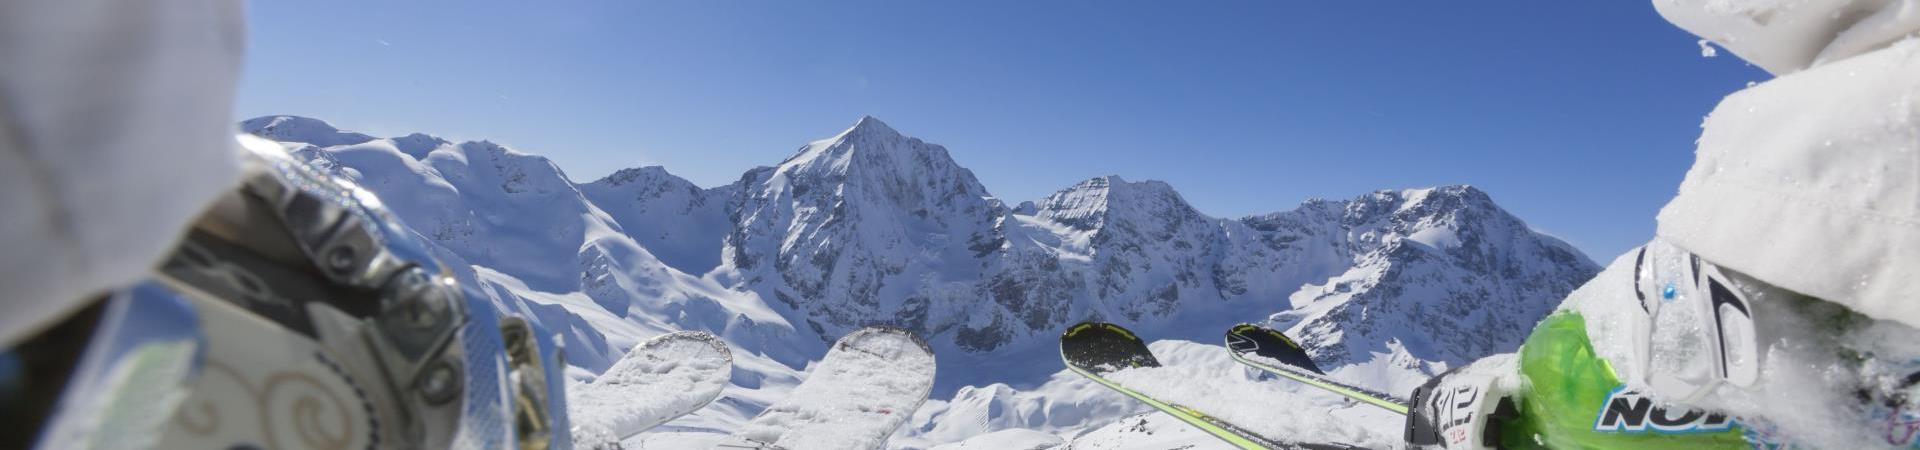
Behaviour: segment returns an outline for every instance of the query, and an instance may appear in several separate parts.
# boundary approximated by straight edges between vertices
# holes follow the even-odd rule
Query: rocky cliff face
[[[1383,353],[1395,342],[1417,359],[1458,364],[1487,354],[1515,349],[1533,324],[1558,304],[1560,299],[1598,272],[1599,267],[1569,245],[1529,229],[1522,221],[1499,208],[1485,192],[1466,185],[1441,188],[1378,192],[1345,202],[1312,201],[1293,211],[1243,219],[1275,253],[1300,255],[1294,261],[1325,258],[1346,263],[1337,273],[1307,283],[1289,296],[1293,309],[1272,315],[1270,321],[1310,345],[1317,357],[1338,363],[1366,361],[1368,353]]]
[[[976,281],[1005,240],[995,226],[1007,209],[988,194],[971,173],[954,162],[944,148],[902,135],[870,116],[833,138],[810,143],[778,166],[747,173],[728,213],[733,225],[722,250],[723,268],[739,289],[752,291],[794,313],[794,318],[827,339],[868,323],[890,323],[924,331],[945,326],[948,319],[932,312],[950,310],[960,298],[932,294],[968,285]]]

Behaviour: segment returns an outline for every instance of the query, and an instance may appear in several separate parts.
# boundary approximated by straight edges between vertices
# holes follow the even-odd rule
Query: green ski
[[[1254,450],[1285,449],[1336,450],[1355,448],[1341,444],[1311,444],[1280,441],[1252,433],[1241,427],[1217,419],[1203,412],[1184,406],[1177,402],[1154,398],[1106,379],[1104,375],[1118,370],[1139,367],[1159,367],[1160,363],[1144,343],[1129,330],[1114,324],[1093,322],[1084,322],[1071,327],[1061,336],[1061,355],[1069,369],[1097,383],[1143,403],[1240,448]]]
[[[1251,367],[1290,379],[1346,397],[1404,415],[1409,411],[1407,400],[1398,396],[1333,381],[1329,379],[1298,344],[1279,331],[1251,324],[1241,324],[1229,329],[1225,337],[1225,342],[1234,360]]]

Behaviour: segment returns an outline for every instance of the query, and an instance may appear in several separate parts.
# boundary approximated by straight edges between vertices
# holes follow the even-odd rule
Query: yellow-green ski
[[[1061,351],[1063,360],[1069,369],[1099,384],[1143,403],[1240,448],[1249,450],[1290,449],[1335,450],[1350,449],[1354,447],[1341,444],[1319,444],[1290,442],[1264,437],[1181,404],[1148,396],[1106,379],[1103,375],[1118,370],[1137,367],[1157,367],[1161,365],[1143,342],[1129,330],[1114,324],[1093,322],[1087,322],[1070,327],[1061,338]]]
[[[1229,329],[1224,340],[1233,359],[1245,365],[1284,377],[1358,401],[1376,406],[1403,415],[1408,414],[1408,401],[1398,396],[1344,384],[1327,379],[1305,351],[1293,340],[1276,330],[1249,324],[1241,324]]]

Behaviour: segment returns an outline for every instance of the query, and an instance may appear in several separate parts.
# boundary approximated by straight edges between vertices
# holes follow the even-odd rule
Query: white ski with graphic
[[[718,397],[731,377],[732,357],[727,347],[713,335],[703,332],[676,332],[653,338],[636,347],[599,377],[588,383],[576,383],[568,387],[567,400],[574,444],[581,449],[616,449],[621,440],[700,409]]]
[[[903,329],[888,327],[868,327],[842,337],[789,396],[766,409],[733,435],[722,441],[717,449],[868,450],[882,447],[897,428],[906,422],[928,396],[935,378],[935,355],[920,338]]]

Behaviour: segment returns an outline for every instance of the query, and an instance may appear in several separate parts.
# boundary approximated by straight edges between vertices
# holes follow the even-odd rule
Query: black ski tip
[[[1160,364],[1142,340],[1129,330],[1118,325],[1100,322],[1084,322],[1068,328],[1061,337],[1061,350],[1064,361],[1074,368],[1095,374],[1102,374],[1116,370],[1135,367],[1159,367]]]
[[[1279,361],[1283,363],[1315,374],[1324,375],[1324,373],[1298,343],[1280,331],[1254,324],[1242,323],[1229,329],[1225,336],[1225,344],[1229,350],[1241,355],[1255,355]]]

